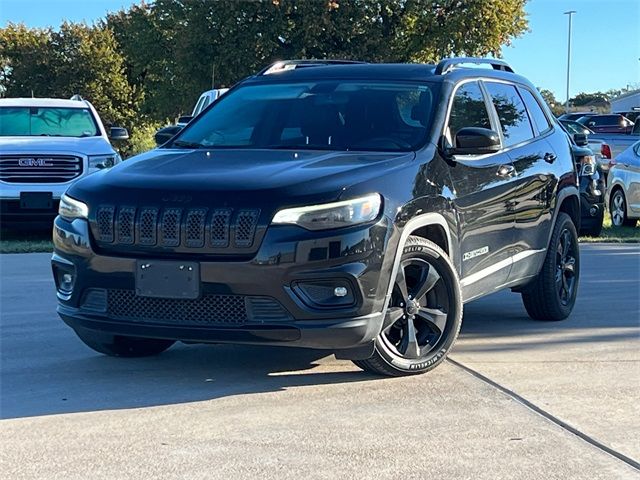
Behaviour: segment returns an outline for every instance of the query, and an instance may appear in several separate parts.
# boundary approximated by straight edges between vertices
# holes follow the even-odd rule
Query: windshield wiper
[[[196,142],[191,142],[179,140],[177,140],[172,143],[172,147],[173,146],[180,148],[195,149],[203,148],[206,146]]]

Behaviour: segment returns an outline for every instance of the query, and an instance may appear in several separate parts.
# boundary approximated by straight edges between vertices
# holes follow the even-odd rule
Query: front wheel
[[[561,211],[558,215],[542,269],[533,282],[522,293],[522,297],[525,308],[530,317],[536,320],[558,321],[568,317],[574,306],[578,289],[580,266],[579,246],[576,229],[570,216]]]
[[[623,191],[620,188],[616,189],[611,198],[610,206],[611,220],[613,226],[618,227],[627,226],[631,227],[635,226],[637,221],[627,218],[627,210],[626,199]]]
[[[156,355],[164,351],[173,345],[175,341],[171,340],[109,335],[82,329],[76,329],[75,331],[78,336],[87,346],[100,353],[111,356],[128,357],[142,357]]]
[[[446,253],[432,242],[419,237],[409,237],[404,248],[382,330],[376,339],[373,357],[366,360],[353,361],[362,369],[378,374],[390,376],[400,376],[424,373],[434,368],[443,361],[455,342],[461,325],[462,315],[462,298],[457,274]]]

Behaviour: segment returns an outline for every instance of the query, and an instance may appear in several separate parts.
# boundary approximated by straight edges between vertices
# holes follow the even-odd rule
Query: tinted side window
[[[521,88],[520,92],[525,103],[529,113],[539,132],[544,132],[550,128],[550,124],[541,107],[534,95],[527,89]]]
[[[524,105],[516,89],[513,85],[498,83],[487,82],[486,86],[498,115],[505,140],[505,146],[513,145],[533,138],[533,132],[530,120],[528,116]]]
[[[450,139],[453,140],[458,131],[464,127],[478,127],[491,129],[489,116],[481,89],[477,82],[463,84],[457,90],[454,97],[448,126],[449,130]]]

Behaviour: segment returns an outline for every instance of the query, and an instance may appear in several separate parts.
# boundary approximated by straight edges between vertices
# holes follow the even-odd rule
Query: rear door
[[[455,155],[451,164],[450,173],[455,190],[455,198],[454,203],[459,216],[461,256],[461,282],[464,300],[467,300],[492,291],[506,282],[511,264],[510,253],[513,236],[514,215],[511,208],[514,191],[510,170],[512,166],[508,154],[503,151],[488,155]],[[478,81],[460,84],[454,93],[450,112],[445,131],[446,140],[453,144],[457,132],[464,127],[479,127],[497,130],[495,120],[489,113],[489,105]]]
[[[512,249],[513,265],[509,280],[521,278],[537,273],[537,268],[544,257],[551,227],[552,215],[551,211],[557,179],[554,169],[557,154],[547,139],[552,132],[551,124],[531,91],[523,87],[517,87],[513,84],[500,82],[485,81],[484,86],[491,98],[494,110],[500,122],[504,145],[515,168],[514,184],[516,188],[510,205],[514,218],[514,232]]]

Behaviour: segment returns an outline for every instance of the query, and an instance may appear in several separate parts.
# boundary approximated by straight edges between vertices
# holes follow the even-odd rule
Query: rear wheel
[[[106,335],[99,332],[94,332],[89,330],[77,329],[75,331],[78,336],[87,346],[100,353],[111,356],[128,357],[142,357],[156,355],[164,351],[173,345],[176,341],[170,340],[143,338],[135,337]]]
[[[353,361],[361,368],[374,373],[392,376],[399,376],[424,373],[434,368],[443,361],[456,340],[460,328],[462,316],[462,299],[457,274],[445,252],[432,242],[418,237],[409,237],[403,251],[398,271],[395,278],[391,301],[387,309],[383,329],[375,341],[374,355],[366,360]]]
[[[617,188],[611,198],[610,209],[612,224],[615,227],[627,226],[632,227],[636,225],[637,221],[629,219],[627,216],[627,210],[626,199],[623,191],[619,188]]]
[[[573,308],[577,294],[580,269],[579,247],[576,229],[570,216],[560,211],[557,219],[543,266],[533,283],[526,288],[522,293],[523,302],[529,316],[534,319],[552,321],[562,320],[569,316]]]

